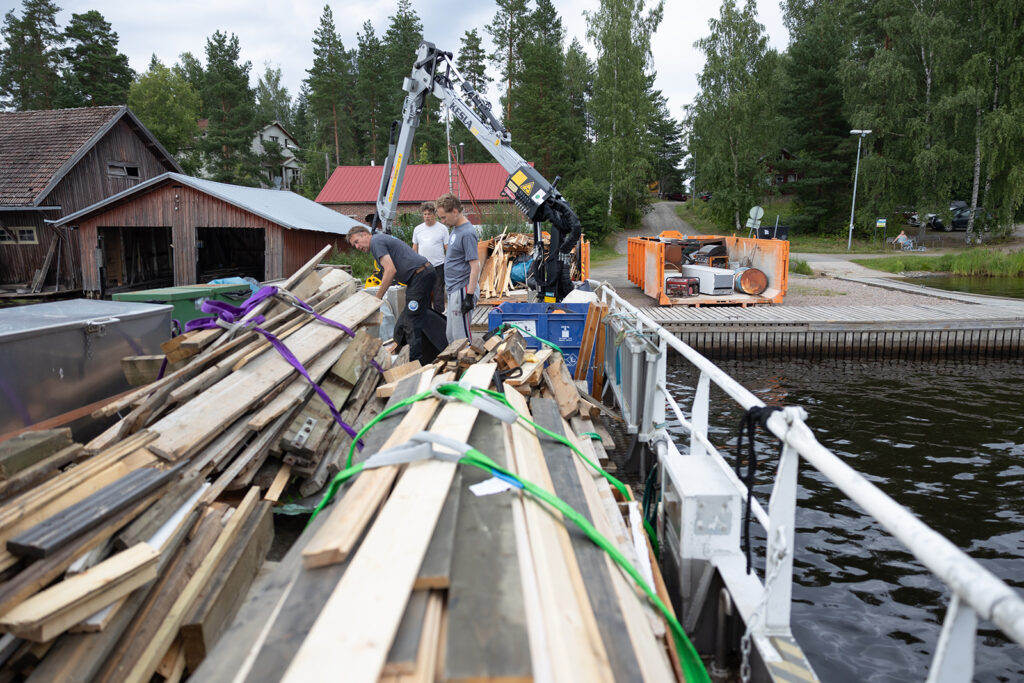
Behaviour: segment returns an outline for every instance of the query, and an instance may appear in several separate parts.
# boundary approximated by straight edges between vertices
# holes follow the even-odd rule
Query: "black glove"
[[[466,294],[463,298],[461,309],[463,314],[473,311],[476,305],[476,300],[474,294]]]

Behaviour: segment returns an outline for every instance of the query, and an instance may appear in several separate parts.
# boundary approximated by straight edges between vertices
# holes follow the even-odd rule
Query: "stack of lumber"
[[[68,430],[30,431],[0,444],[0,680],[61,681],[149,681],[155,674],[172,681],[197,668],[229,625],[262,567],[274,536],[271,508],[290,481],[293,491],[316,493],[342,464],[352,438],[337,423],[311,385],[260,333],[246,326],[229,331],[220,327],[179,336],[163,346],[171,369],[161,378],[114,400],[93,415],[119,418],[87,444],[72,443]],[[358,282],[339,268],[316,269],[327,249],[278,287],[308,303],[317,313],[354,331],[354,338],[278,297],[268,298],[245,316],[281,341],[334,401],[343,420],[358,428],[384,407],[374,393],[392,359],[376,337],[380,300],[358,290]]]
[[[522,257],[530,257],[533,251],[534,243],[533,236],[521,233],[505,233],[485,243],[488,256],[482,267],[479,279],[480,297],[481,303],[493,303],[494,300],[525,299],[527,295],[526,284],[511,281],[512,266]],[[574,280],[583,279],[575,260],[570,276]],[[549,244],[549,238],[545,232],[544,241],[545,249]]]
[[[557,512],[515,490],[486,491],[498,482],[491,473],[447,460],[431,459],[364,470],[343,485],[278,565],[252,591],[231,627],[192,677],[193,681],[346,681],[372,683],[380,681],[674,681],[682,679],[664,621],[610,557]],[[505,468],[561,497],[614,543],[668,602],[634,503],[625,503],[607,482],[565,446],[521,422],[510,426],[466,403],[429,396],[399,409],[366,433],[366,447],[354,460],[402,444],[423,430],[471,444]],[[462,365],[479,351],[472,344],[446,349],[439,361],[402,377],[389,391],[390,407],[440,382],[460,380],[461,384],[496,390],[495,382],[517,361],[525,371],[499,388],[514,408],[543,427],[568,438],[592,460],[604,460],[603,442],[593,438],[592,404],[568,374],[560,353],[523,351],[515,332],[488,340],[478,361]]]

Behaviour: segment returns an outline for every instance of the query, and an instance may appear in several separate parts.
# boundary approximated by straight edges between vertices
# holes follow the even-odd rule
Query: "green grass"
[[[700,200],[691,200],[676,206],[675,210],[678,216],[686,222],[699,234],[720,234],[724,231],[714,223],[707,214],[706,205]]]
[[[806,260],[800,259],[790,259],[789,264],[789,272],[804,275],[814,275],[814,271],[810,267]]]
[[[374,272],[373,264],[374,260],[372,255],[352,248],[348,252],[333,251],[325,260],[326,263],[348,265],[352,268],[352,275],[357,279],[361,281],[363,280]]]
[[[591,242],[590,249],[590,260],[592,264],[596,263],[600,263],[616,259],[623,256],[617,253],[613,245],[602,243]]]
[[[1014,277],[1024,275],[1024,250],[1005,252],[983,249],[970,250],[934,256],[916,255],[903,255],[877,259],[857,259],[852,261],[869,268],[895,273],[912,271],[947,272],[955,275],[972,276]]]
[[[790,233],[790,252],[805,253],[886,253],[892,251],[891,247],[880,240],[853,239],[851,249],[847,249],[847,237],[838,235],[831,236],[813,235],[795,235]]]

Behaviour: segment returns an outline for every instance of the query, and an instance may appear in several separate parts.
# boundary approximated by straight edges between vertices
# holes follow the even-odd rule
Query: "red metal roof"
[[[341,166],[336,169],[315,200],[321,203],[376,203],[383,166]],[[448,164],[421,164],[406,166],[399,202],[413,202],[432,201],[449,191]],[[509,175],[499,163],[471,163],[460,166],[465,180],[460,179],[462,199],[467,200],[472,196],[478,201],[493,201],[501,198],[501,192]]]

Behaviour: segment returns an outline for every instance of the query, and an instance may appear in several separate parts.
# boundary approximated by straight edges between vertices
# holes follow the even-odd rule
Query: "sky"
[[[132,69],[145,71],[153,53],[170,66],[187,50],[203,60],[206,38],[217,30],[238,35],[244,60],[252,61],[253,85],[267,63],[282,70],[283,82],[294,98],[313,60],[311,38],[322,14],[324,0],[293,0],[289,3],[249,0],[54,0],[62,10],[57,17],[60,28],[66,26],[72,14],[97,9],[120,35],[119,49],[128,56]],[[719,14],[719,3],[714,0],[665,0],[664,19],[652,39],[653,66],[657,73],[656,86],[667,96],[671,114],[679,120],[697,92],[697,77],[703,66],[703,54],[692,45],[709,32],[708,20]],[[412,0],[412,6],[424,25],[424,38],[446,51],[457,52],[464,32],[475,27],[489,49],[490,39],[484,27],[493,19],[496,8],[492,0]],[[365,21],[370,19],[378,36],[384,34],[396,4],[393,0],[363,0],[359,2],[330,2],[339,34],[348,50],[357,47],[356,36]],[[585,13],[596,11],[600,0],[554,0],[569,42],[576,36],[593,58],[597,52],[587,40]],[[771,48],[784,50],[789,38],[782,21],[779,0],[756,0],[760,22],[765,26]],[[21,4],[14,0],[0,0],[2,13]]]

